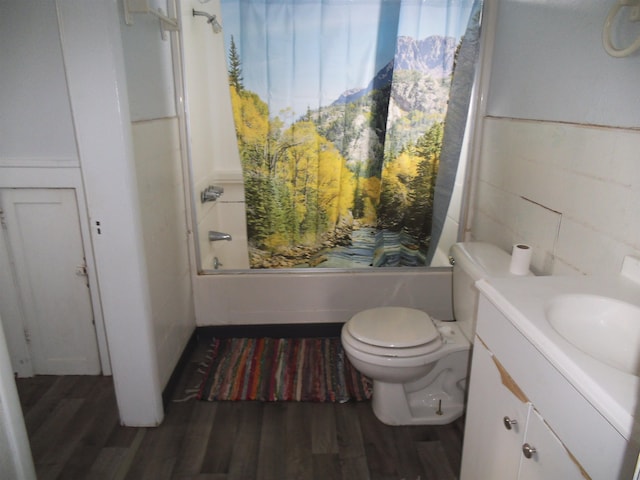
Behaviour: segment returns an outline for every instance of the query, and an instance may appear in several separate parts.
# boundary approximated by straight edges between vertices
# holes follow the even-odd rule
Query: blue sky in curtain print
[[[396,36],[409,36],[419,40],[434,35],[459,37],[464,34],[473,0],[221,0],[222,9],[221,13],[227,56],[232,34],[241,59],[245,88],[258,94],[262,100],[268,103],[272,117],[278,115],[288,123],[306,112],[332,103],[346,90],[365,88],[377,72],[393,58]]]

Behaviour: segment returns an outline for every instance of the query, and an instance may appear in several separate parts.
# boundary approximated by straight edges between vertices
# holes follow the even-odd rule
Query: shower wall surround
[[[194,1],[185,1],[181,4],[184,71],[187,131],[193,200],[193,217],[197,221],[194,229],[198,271],[213,271],[216,257],[222,264],[222,268],[244,269],[249,267],[244,201],[243,179],[228,88],[227,66],[222,34],[214,33],[210,25],[200,17],[193,17],[192,8],[220,16],[220,6],[218,0],[203,5]],[[224,194],[214,202],[200,203],[200,192],[211,185],[224,187]],[[209,242],[207,232],[211,230],[229,233],[233,238],[232,242]]]

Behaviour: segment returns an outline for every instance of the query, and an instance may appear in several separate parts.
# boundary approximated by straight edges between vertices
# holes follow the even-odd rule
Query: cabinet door
[[[473,348],[472,362],[465,430],[461,474],[461,480],[512,480],[517,478],[528,413],[530,405],[526,398],[505,370],[484,345],[477,336]],[[505,418],[515,423],[505,423]]]
[[[532,408],[530,413],[525,436],[525,444],[529,447],[535,449],[530,458],[526,457],[523,452],[518,480],[546,480],[554,478],[565,480],[583,480],[590,477],[582,472],[576,461],[558,438],[550,429],[536,410]]]

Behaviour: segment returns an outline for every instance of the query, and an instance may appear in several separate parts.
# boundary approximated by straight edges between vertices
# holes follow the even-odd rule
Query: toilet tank
[[[454,244],[449,251],[453,261],[453,311],[457,323],[468,340],[473,341],[475,333],[476,319],[479,292],[474,285],[477,280],[488,277],[500,277],[513,275],[509,272],[511,255],[492,244],[481,242],[465,242]]]

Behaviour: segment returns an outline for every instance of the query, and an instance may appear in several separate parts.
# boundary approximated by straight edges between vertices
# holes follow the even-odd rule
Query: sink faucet
[[[232,236],[230,234],[216,231],[209,231],[208,233],[208,237],[209,241],[216,241],[225,240],[230,241],[232,240]]]

